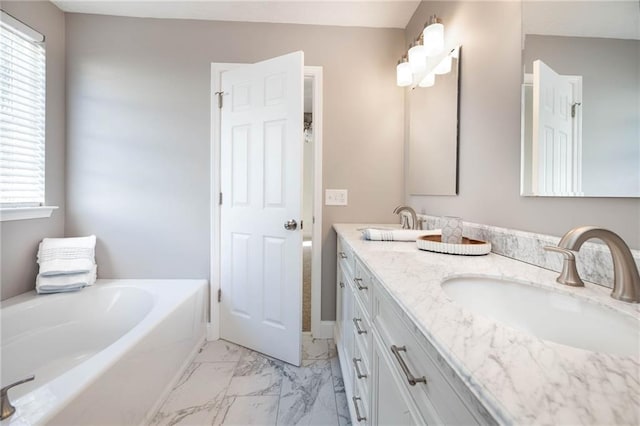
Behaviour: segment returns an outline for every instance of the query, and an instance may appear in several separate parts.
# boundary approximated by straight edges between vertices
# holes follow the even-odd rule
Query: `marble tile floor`
[[[317,425],[321,426],[350,425],[347,402],[335,345],[331,339],[314,339],[307,333],[303,333],[303,361],[301,367],[296,367],[223,340],[206,342],[152,419],[149,426],[190,425]]]

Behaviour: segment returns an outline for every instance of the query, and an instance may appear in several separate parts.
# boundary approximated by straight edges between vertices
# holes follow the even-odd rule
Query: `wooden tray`
[[[461,255],[485,255],[491,252],[491,244],[483,241],[470,239],[464,236],[461,244],[441,243],[441,235],[427,235],[418,237],[416,242],[419,249],[429,251],[448,254]]]

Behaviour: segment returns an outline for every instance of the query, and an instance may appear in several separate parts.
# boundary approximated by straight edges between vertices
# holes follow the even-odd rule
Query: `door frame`
[[[220,160],[220,148],[221,112],[217,105],[218,99],[215,92],[219,92],[221,87],[221,74],[225,71],[248,64],[238,63],[211,63],[210,121],[211,125],[210,134],[210,242],[209,321],[207,325],[207,340],[218,340],[220,336],[220,309],[218,299],[218,291],[220,287],[220,270],[221,212],[219,201],[219,195],[221,191]],[[334,321],[321,321],[322,256],[322,209],[323,205],[322,188],[322,128],[323,103],[322,99],[323,87],[323,68],[319,66],[304,66],[304,77],[313,77],[313,108],[314,166],[314,174],[313,215],[315,219],[312,231],[312,272],[311,331],[313,336],[319,338],[332,338]]]

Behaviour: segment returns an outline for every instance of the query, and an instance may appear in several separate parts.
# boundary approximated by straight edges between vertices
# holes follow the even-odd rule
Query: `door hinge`
[[[222,205],[223,203],[223,194],[221,191],[219,194],[219,205]]]
[[[223,98],[224,92],[222,91],[218,91],[213,93],[218,96],[218,108],[221,109],[222,109],[223,105]]]
[[[217,294],[217,298],[219,304],[221,301],[221,293],[222,295],[221,289],[218,289]]]
[[[575,103],[573,103],[571,107],[571,117],[574,118],[575,118],[576,114],[576,107],[581,105],[580,101]]]

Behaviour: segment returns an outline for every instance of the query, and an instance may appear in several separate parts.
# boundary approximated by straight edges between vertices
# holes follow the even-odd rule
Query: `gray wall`
[[[395,86],[395,62],[404,47],[403,30],[130,18],[69,14],[67,20],[68,135],[66,236],[94,233],[98,236],[97,259],[100,277],[121,278],[209,277],[210,105],[210,62],[254,62],[298,50],[304,50],[306,65],[324,66],[324,123],[323,188],[349,188],[349,207],[325,207],[323,211],[323,280],[322,319],[335,318],[335,234],[331,228],[332,223],[358,221],[388,222],[395,220],[391,210],[402,201],[403,133],[403,91]]]
[[[533,73],[533,60],[540,59],[558,73],[564,75],[582,75],[582,175],[582,191],[589,196],[617,195],[621,196],[640,195],[640,41],[602,38],[526,35],[523,58],[526,72]]]
[[[47,85],[45,142],[46,146],[46,186],[45,190],[46,204],[60,207],[53,214],[51,218],[0,222],[0,299],[5,299],[33,289],[37,272],[36,256],[38,242],[45,237],[58,237],[63,235],[65,207],[64,193],[65,139],[65,15],[50,2],[10,1],[2,0],[1,8],[46,36],[46,71]]]
[[[522,71],[521,64],[521,2],[422,2],[406,29],[406,42],[416,37],[431,13],[441,17],[445,26],[445,38],[463,45],[463,56],[461,62],[459,196],[411,196],[405,192],[405,200],[418,210],[435,215],[457,215],[469,221],[560,236],[573,227],[580,225],[596,225],[608,228],[618,233],[634,248],[640,248],[640,199],[520,197],[520,88]]]

